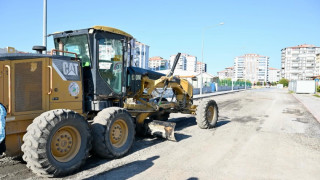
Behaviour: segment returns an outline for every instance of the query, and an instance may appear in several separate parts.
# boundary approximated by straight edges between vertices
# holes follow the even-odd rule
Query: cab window
[[[75,36],[70,36],[59,38],[54,39],[55,47],[57,49],[65,51],[72,52],[76,53],[79,58],[80,58],[83,67],[90,66],[91,66],[90,52],[89,51],[88,39],[87,35],[79,35]],[[65,53],[62,55],[74,57],[74,55],[72,54]]]
[[[123,65],[123,55],[122,44],[121,40],[117,39],[116,39],[100,38],[102,39],[98,39],[98,49],[99,47],[98,63],[99,73],[106,83],[108,83],[115,93],[119,93],[121,92],[121,88]]]

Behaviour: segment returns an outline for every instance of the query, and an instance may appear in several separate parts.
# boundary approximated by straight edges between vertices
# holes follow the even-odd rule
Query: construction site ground
[[[177,180],[194,179],[302,179],[320,179],[320,124],[308,110],[291,94],[286,90],[282,90],[271,88],[263,88],[209,97],[217,101],[220,112],[217,127],[213,129],[198,129],[195,118],[191,115],[171,114],[170,121],[177,123],[176,128],[176,136],[177,142],[168,141],[160,138],[148,137],[137,137],[133,147],[125,157],[119,159],[107,160],[92,156],[87,161],[85,165],[74,174],[60,179],[134,179],[138,180],[145,179],[157,179],[161,180],[168,179]],[[6,158],[0,159],[0,179],[42,179],[31,172],[19,158]],[[199,98],[195,103],[201,103]]]

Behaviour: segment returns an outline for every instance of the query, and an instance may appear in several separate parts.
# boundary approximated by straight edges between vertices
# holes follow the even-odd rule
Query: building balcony
[[[299,70],[290,70],[289,72],[293,74],[301,73],[301,71]]]

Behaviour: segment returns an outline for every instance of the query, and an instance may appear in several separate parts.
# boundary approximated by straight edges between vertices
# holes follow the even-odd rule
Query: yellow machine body
[[[136,120],[137,127],[143,127],[147,118],[158,113],[167,113],[178,112],[190,114],[195,114],[196,110],[196,106],[192,104],[193,92],[193,87],[188,81],[171,75],[162,75],[155,78],[151,78],[147,75],[139,75],[138,91],[131,92],[130,90],[117,97],[108,97],[108,94],[98,97],[103,100],[111,102],[111,105],[104,104],[101,109],[88,110],[83,91],[87,86],[83,86],[86,81],[82,76],[86,63],[80,62],[82,57],[77,57],[77,52],[69,52],[59,48],[51,51],[60,54],[70,53],[76,57],[69,56],[26,54],[12,54],[0,57],[0,102],[7,108],[6,125],[6,154],[11,156],[20,155],[22,150],[20,148],[23,143],[23,135],[27,132],[27,128],[33,121],[38,116],[47,111],[57,109],[69,109],[85,117],[86,120],[93,119],[96,114],[103,109],[114,105],[125,108]],[[128,42],[133,38],[131,35],[118,29],[104,26],[95,26],[86,30],[88,37],[94,37],[93,32],[105,32],[109,33],[110,37],[117,36],[121,36],[127,38]],[[152,93],[157,89],[166,89],[171,88],[174,92],[176,100],[164,103],[160,102],[156,103],[149,100],[153,98]],[[168,136],[173,137],[174,130],[174,126],[169,123],[162,125],[167,129],[171,126]],[[67,31],[53,34],[57,37],[70,37]],[[108,86],[101,87],[97,84],[96,90],[102,90]],[[80,31],[75,30],[73,36],[79,36]],[[152,124],[156,127],[160,127],[161,122]],[[91,50],[93,54],[99,51]],[[98,61],[92,59],[91,63]],[[91,54],[90,57],[97,57]],[[131,103],[129,99],[133,100]]]
[[[0,83],[1,87],[0,100],[7,109],[6,126],[6,154],[11,155],[9,156],[19,155],[21,152],[20,148],[23,142],[22,138],[25,133],[27,128],[37,116],[49,110],[56,109],[72,109],[82,114],[83,112],[82,103],[83,103],[81,75],[80,70],[79,81],[71,81],[63,80],[54,67],[52,62],[52,58],[39,58],[25,59],[21,59],[9,60],[0,61]],[[68,92],[76,89],[71,89],[70,83],[79,85],[76,90],[79,95],[73,96]],[[73,64],[80,64],[76,60]]]

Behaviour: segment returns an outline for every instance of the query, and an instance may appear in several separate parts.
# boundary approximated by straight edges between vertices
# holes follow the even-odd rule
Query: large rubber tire
[[[196,121],[198,125],[201,129],[207,129],[215,127],[216,124],[218,120],[219,112],[217,104],[214,100],[204,100],[203,102],[202,100],[197,108],[196,115]]]
[[[93,152],[97,155],[103,158],[110,158],[110,159],[122,157],[129,151],[132,146],[134,141],[135,131],[135,127],[132,119],[129,113],[125,109],[117,107],[110,107],[103,110],[97,114],[93,121],[92,127],[93,135]]]
[[[64,176],[74,172],[84,163],[88,156],[91,148],[91,139],[92,141],[91,132],[88,123],[83,117],[74,111],[63,109],[59,109],[46,112],[34,119],[33,123],[28,126],[27,131],[23,138],[24,143],[22,146],[23,156],[23,160],[27,162],[27,167],[31,169],[35,173],[41,176],[48,177]]]

